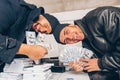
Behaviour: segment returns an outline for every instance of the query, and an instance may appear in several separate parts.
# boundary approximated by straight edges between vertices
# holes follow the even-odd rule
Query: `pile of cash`
[[[94,53],[90,50],[86,48],[80,47],[73,45],[75,46],[71,45],[73,46],[67,46],[62,50],[61,51],[59,57],[60,62],[67,63],[71,62],[72,61],[77,61],[82,58],[91,58]]]

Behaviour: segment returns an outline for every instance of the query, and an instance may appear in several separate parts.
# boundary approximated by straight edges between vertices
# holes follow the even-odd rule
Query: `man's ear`
[[[43,15],[39,15],[39,19],[44,18],[44,16]]]

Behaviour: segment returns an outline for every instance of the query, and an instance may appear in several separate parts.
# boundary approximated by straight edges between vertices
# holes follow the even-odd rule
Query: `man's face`
[[[82,31],[78,26],[74,25],[68,25],[70,26],[66,26],[65,29],[64,27],[60,33],[60,42],[67,44],[70,44],[75,43],[84,39],[84,35]]]
[[[32,28],[37,32],[39,32],[49,34],[52,30],[50,23],[48,21],[44,16],[40,15],[38,20],[37,21],[33,23]]]

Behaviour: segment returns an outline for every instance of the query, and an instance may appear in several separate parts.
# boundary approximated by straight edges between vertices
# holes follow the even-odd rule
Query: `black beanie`
[[[64,27],[68,26],[69,25],[71,24],[61,24],[57,25],[57,26],[53,33],[54,37],[57,42],[62,44],[60,41],[60,33]]]
[[[54,30],[58,24],[60,24],[57,18],[49,14],[45,13],[46,14],[42,14],[49,22],[52,28],[52,30],[50,34],[53,33]]]

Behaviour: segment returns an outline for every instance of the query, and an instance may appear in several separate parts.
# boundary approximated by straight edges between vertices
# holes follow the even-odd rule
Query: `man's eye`
[[[64,31],[64,35],[66,35],[66,31]]]
[[[64,35],[67,35],[68,33],[68,31],[64,31]]]

